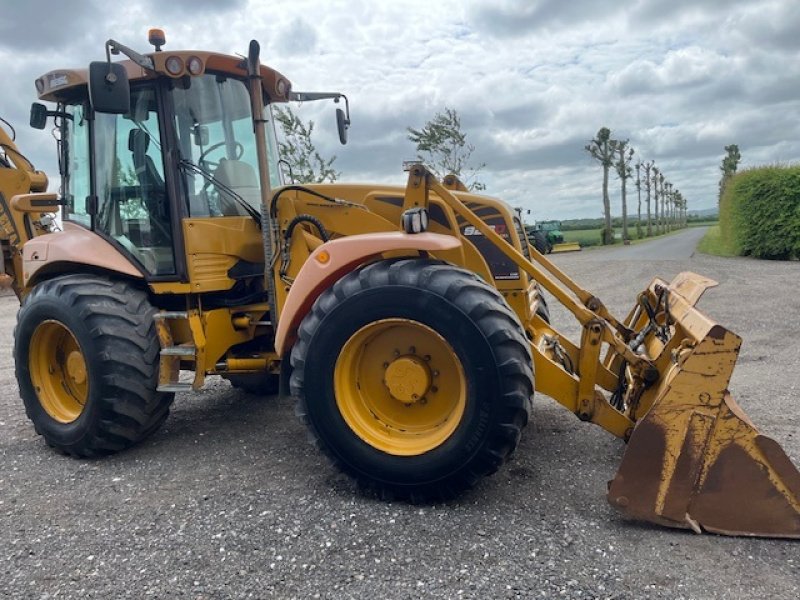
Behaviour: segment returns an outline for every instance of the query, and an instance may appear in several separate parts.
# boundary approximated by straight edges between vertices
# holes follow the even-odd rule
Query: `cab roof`
[[[241,57],[202,51],[161,51],[143,55],[152,59],[154,64],[154,70],[145,69],[128,59],[120,62],[125,68],[131,82],[153,79],[164,76],[176,79],[201,75],[207,71],[220,72],[243,78],[247,77],[246,60]],[[79,69],[58,69],[50,71],[35,80],[37,93],[40,100],[52,102],[72,102],[87,97],[88,75],[88,67]],[[279,72],[262,64],[260,71],[264,91],[272,102],[284,102],[288,101],[292,83]],[[166,62],[173,57],[179,58],[182,69],[173,73],[167,69]],[[199,59],[201,65],[200,69],[190,73],[188,67],[190,59]],[[173,68],[176,63],[172,61]]]

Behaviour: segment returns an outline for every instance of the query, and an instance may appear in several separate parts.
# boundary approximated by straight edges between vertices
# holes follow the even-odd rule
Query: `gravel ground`
[[[198,395],[180,395],[165,426],[141,446],[104,460],[79,461],[59,456],[45,446],[24,415],[13,374],[12,335],[17,300],[2,295],[0,305],[0,596],[32,598],[78,597],[85,598],[267,598],[462,598],[800,598],[800,542],[700,535],[627,522],[607,504],[604,493],[624,450],[622,443],[596,427],[583,424],[546,397],[538,396],[532,421],[512,462],[457,501],[444,505],[414,506],[362,497],[349,480],[338,473],[308,444],[288,399],[249,397],[216,378]],[[597,261],[589,252],[558,256],[554,260],[622,317],[654,273],[669,278],[688,268],[722,282],[701,301],[700,308],[744,337],[745,342],[731,388],[743,408],[800,463],[800,330],[799,264],[697,256],[679,261]],[[564,323],[566,315],[554,310],[555,323]]]

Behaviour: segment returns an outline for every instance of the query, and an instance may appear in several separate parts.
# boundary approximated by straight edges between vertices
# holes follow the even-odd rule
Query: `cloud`
[[[290,24],[279,33],[272,49],[292,56],[299,55],[306,55],[311,54],[315,51],[318,37],[315,29],[306,21],[299,17],[295,17]]]
[[[607,18],[609,14],[620,10],[622,5],[611,5],[593,0],[574,0],[570,1],[556,0],[497,0],[490,2],[482,2],[474,5],[470,13],[472,24],[494,35],[501,36],[518,36],[531,34],[542,29],[549,30]]]
[[[13,7],[6,5],[3,9],[3,16],[0,20],[0,48],[15,52],[38,52],[69,47],[80,34],[75,33],[89,31],[99,15],[107,11],[98,0],[52,2],[48,0],[27,0],[23,2],[14,2]]]
[[[262,60],[288,76],[297,90],[344,91],[350,100],[353,123],[348,146],[338,145],[332,103],[308,103],[296,109],[303,119],[314,119],[317,146],[324,155],[335,155],[344,180],[405,183],[401,162],[414,157],[414,148],[406,138],[406,126],[419,127],[445,106],[458,110],[468,140],[475,145],[474,161],[487,163],[481,174],[491,194],[531,209],[542,218],[599,215],[601,171],[582,149],[600,126],[608,126],[616,137],[628,138],[641,160],[655,160],[696,209],[714,206],[724,144],[739,143],[745,165],[798,160],[800,149],[799,99],[800,79],[800,4],[792,0],[634,0],[627,4],[577,0],[482,0],[474,2],[411,0],[383,3],[366,1],[275,0],[271,3],[203,0],[131,0],[119,6],[97,0],[9,3],[0,22],[0,58],[4,65],[4,94],[0,114],[18,127],[20,148],[56,179],[55,144],[48,133],[26,127],[30,103],[35,100],[34,78],[58,67],[81,67],[104,56],[103,43],[110,37],[145,52],[148,27],[163,26],[168,40],[165,50],[183,48],[207,49],[232,54],[245,52],[250,38],[262,42]]]

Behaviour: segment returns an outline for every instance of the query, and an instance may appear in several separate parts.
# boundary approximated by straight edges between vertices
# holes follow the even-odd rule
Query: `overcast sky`
[[[141,51],[147,51],[146,30],[155,26],[166,29],[167,49],[198,49],[244,54],[252,37],[262,42],[262,61],[287,75],[297,91],[343,91],[350,99],[352,122],[348,146],[337,144],[333,104],[300,106],[299,115],[317,121],[317,146],[325,155],[336,154],[342,180],[404,183],[403,160],[414,159],[414,146],[406,139],[406,126],[420,127],[445,106],[458,110],[469,141],[475,145],[474,163],[487,163],[481,175],[488,193],[530,210],[536,218],[600,217],[602,172],[583,147],[602,125],[610,128],[615,138],[629,138],[641,161],[653,160],[696,210],[715,206],[720,163],[726,144],[739,144],[745,166],[798,161],[800,151],[800,0],[631,0],[627,3],[596,0],[396,0],[391,2],[296,0],[129,0],[117,3],[104,0],[0,0],[0,60],[4,70],[0,115],[17,126],[20,149],[57,181],[55,146],[49,134],[27,126],[30,102],[35,101],[34,78],[53,68],[80,67],[104,58],[103,42],[110,37]],[[620,213],[618,180],[611,178],[614,213]]]

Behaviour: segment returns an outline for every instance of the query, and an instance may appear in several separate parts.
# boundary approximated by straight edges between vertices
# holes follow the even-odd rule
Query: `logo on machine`
[[[48,81],[48,85],[49,89],[63,86],[68,83],[68,78],[66,74],[54,74],[49,77]]]
[[[483,233],[474,226],[468,226],[463,229],[463,235],[468,236],[483,236]],[[506,228],[505,224],[498,224],[496,225],[486,225],[490,228],[496,233],[503,236],[506,232]]]

